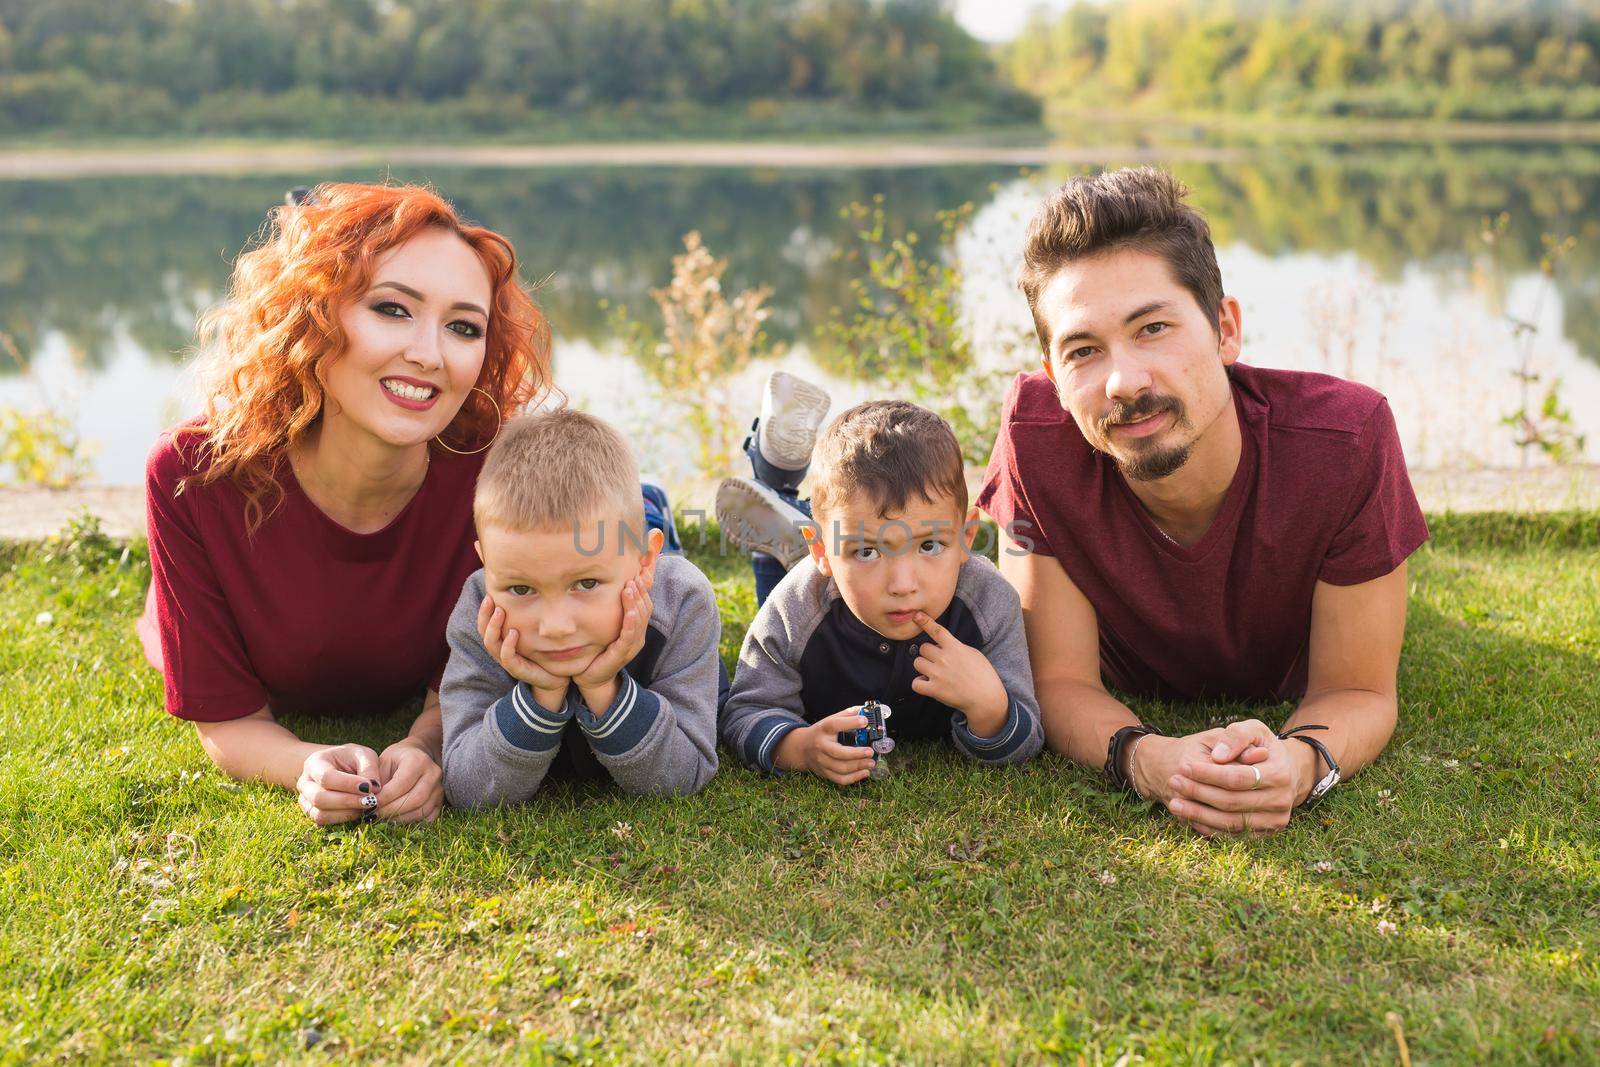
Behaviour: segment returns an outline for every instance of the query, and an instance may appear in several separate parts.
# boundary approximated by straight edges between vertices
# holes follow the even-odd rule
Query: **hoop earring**
[[[497,437],[503,423],[503,416],[497,402],[491,393],[475,386],[469,390],[469,394],[474,391],[483,393],[490,401],[496,411],[497,423],[495,431],[487,442],[478,449],[467,451],[457,449],[444,442],[441,435],[437,435],[432,441],[446,450],[459,455],[472,455],[480,453],[489,448]]]

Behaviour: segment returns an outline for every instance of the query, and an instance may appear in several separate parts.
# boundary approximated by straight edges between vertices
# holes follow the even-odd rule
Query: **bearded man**
[[[1143,167],[1075,178],[1051,194],[1030,225],[1020,280],[1042,350],[1042,369],[1018,376],[1004,404],[1003,423],[977,503],[1003,530],[1001,569],[1020,593],[1044,732],[1050,746],[1081,763],[1104,768],[1112,784],[1160,804],[1199,833],[1272,833],[1381,753],[1397,723],[1396,677],[1405,624],[1408,556],[1428,538],[1387,401],[1371,388],[1327,376],[1240,364],[1241,304],[1225,294],[1208,225],[1171,174]],[[1181,736],[1168,736],[1130,711],[1124,696],[1168,701],[1235,700],[1298,703],[1279,731],[1255,719]]]

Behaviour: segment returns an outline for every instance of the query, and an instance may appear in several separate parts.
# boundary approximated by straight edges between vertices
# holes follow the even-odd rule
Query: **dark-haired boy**
[[[977,526],[968,523],[966,489],[959,447],[948,425],[934,413],[902,401],[874,401],[851,408],[827,427],[813,455],[811,500],[816,532],[809,558],[795,565],[772,592],[748,630],[720,728],[722,738],[747,766],[771,772],[808,771],[845,786],[868,777],[875,759],[870,748],[840,744],[838,734],[866,725],[859,708],[869,700],[889,706],[888,733],[894,739],[947,738],[965,755],[987,764],[1021,763],[1040,751],[1042,740],[1017,595],[987,559],[969,552]]]

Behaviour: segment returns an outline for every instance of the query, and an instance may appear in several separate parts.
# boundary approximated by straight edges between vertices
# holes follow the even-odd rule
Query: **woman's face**
[[[337,311],[348,345],[325,366],[324,428],[337,421],[397,448],[422,444],[445,429],[456,415],[477,380],[484,359],[491,292],[489,273],[470,246],[449,230],[429,229],[377,257],[368,291]]]

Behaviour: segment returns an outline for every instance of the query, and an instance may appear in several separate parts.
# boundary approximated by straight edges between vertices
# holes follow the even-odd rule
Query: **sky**
[[[956,0],[956,15],[959,22],[974,36],[987,41],[998,41],[1010,39],[1022,28],[1030,11],[1037,7],[1060,11],[1070,6],[1070,0]]]

